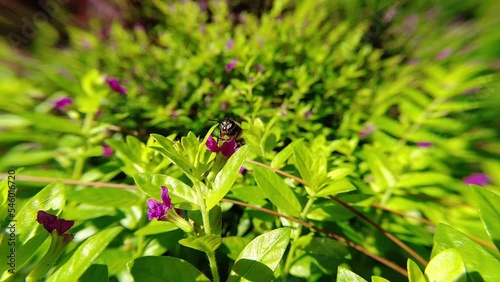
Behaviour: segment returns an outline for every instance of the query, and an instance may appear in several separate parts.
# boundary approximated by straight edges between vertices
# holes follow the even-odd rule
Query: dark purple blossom
[[[57,216],[48,213],[44,211],[40,210],[37,214],[37,221],[50,233],[55,230],[60,235],[62,235],[67,231],[74,225],[74,221],[70,220],[58,219]]]
[[[220,104],[220,109],[222,110],[226,110],[229,106],[229,104],[225,102]]]
[[[164,186],[160,186],[162,191],[160,197],[162,201],[161,203],[157,201],[154,199],[150,199],[147,201],[148,207],[148,219],[151,220],[155,218],[160,221],[166,221],[166,212],[172,208],[171,197],[170,199],[168,188]]]
[[[367,137],[367,136],[372,134],[375,130],[375,126],[371,124],[367,125],[364,128],[359,134],[360,137],[363,138]]]
[[[73,104],[73,99],[69,97],[62,97],[55,101],[54,100],[53,106],[58,110],[62,111],[66,109],[68,107]]]
[[[215,152],[215,153],[220,152],[225,156],[229,158],[234,152],[238,149],[236,141],[233,139],[226,141],[219,147],[217,143],[213,137],[209,136],[208,140],[207,138],[206,146],[210,151]]]
[[[225,66],[225,70],[228,72],[235,68],[236,64],[238,63],[238,59],[233,59],[230,63]]]
[[[416,143],[418,147],[423,148],[428,148],[433,146],[434,144],[432,142],[426,141],[421,141],[423,142],[418,142]]]
[[[109,85],[112,90],[123,95],[127,95],[126,94],[127,89],[125,87],[121,86],[119,82],[116,78],[112,78],[106,77],[105,82]]]
[[[482,186],[486,185],[490,183],[490,179],[488,175],[483,173],[474,173],[468,176],[463,179],[463,183],[467,185],[473,184],[477,185]]]
[[[114,150],[113,152],[113,150],[110,146],[106,144],[102,144],[103,151],[102,152],[102,156],[104,157],[108,157],[112,155],[113,155]]]
[[[241,166],[239,170],[240,175],[241,174],[244,174],[246,170],[247,169],[243,166]]]

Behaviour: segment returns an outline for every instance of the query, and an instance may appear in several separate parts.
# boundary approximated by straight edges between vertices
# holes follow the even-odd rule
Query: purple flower
[[[225,102],[220,104],[220,109],[222,110],[226,110],[229,106],[229,104]]]
[[[62,97],[55,101],[54,100],[53,107],[56,108],[58,110],[62,111],[66,109],[69,106],[73,104],[73,99],[69,97]]]
[[[433,146],[433,143],[431,142],[425,141],[421,141],[423,142],[418,142],[416,143],[418,147],[423,148],[428,148]]]
[[[50,233],[55,230],[60,235],[62,235],[67,231],[74,225],[74,221],[70,220],[58,219],[57,216],[48,213],[44,211],[40,210],[37,214],[37,221]]]
[[[244,174],[246,170],[247,169],[243,166],[241,166],[239,170],[240,175],[241,174]]]
[[[226,141],[219,147],[217,143],[213,137],[209,136],[206,143],[206,147],[211,151],[217,153],[217,152],[221,152],[222,154],[228,158],[238,149],[236,141],[232,138],[231,140],[227,141]]]
[[[367,125],[364,128],[359,134],[360,137],[363,138],[367,137],[367,136],[372,134],[374,132],[375,128],[375,126],[371,124]]]
[[[233,39],[229,39],[227,43],[226,44],[226,48],[227,50],[231,50],[232,49],[234,45],[234,41]]]
[[[265,68],[261,65],[260,64],[256,64],[255,67],[255,69],[258,70],[256,71],[260,73],[264,72]]]
[[[127,89],[125,87],[121,86],[119,82],[116,78],[112,78],[106,77],[105,82],[109,85],[112,90],[123,95],[127,95],[126,94]]]
[[[233,59],[230,63],[225,66],[225,70],[228,72],[235,68],[236,64],[238,63],[238,59]]]
[[[177,119],[179,116],[177,110],[173,110],[172,112],[171,110],[170,116],[175,119]]]
[[[463,183],[467,185],[473,184],[481,186],[483,186],[490,183],[490,179],[489,176],[483,173],[474,173],[463,179]]]
[[[394,8],[389,9],[384,15],[383,20],[386,23],[391,22],[397,13],[397,10]]]
[[[148,207],[148,219],[151,220],[155,218],[160,221],[166,221],[166,212],[172,208],[171,198],[169,196],[169,192],[166,186],[161,186],[161,197],[162,203],[159,202],[154,199],[150,199],[147,201]]]
[[[443,60],[447,58],[452,55],[453,51],[451,48],[446,48],[442,50],[435,56],[436,61],[437,60]]]
[[[304,114],[304,118],[307,120],[309,120],[313,114],[314,113],[310,110],[306,111]]]
[[[413,58],[408,61],[408,65],[417,65],[420,61],[421,60],[417,58]]]
[[[102,156],[104,157],[108,157],[112,155],[113,155],[114,150],[113,152],[113,150],[110,146],[106,144],[102,144],[103,151],[102,152]]]

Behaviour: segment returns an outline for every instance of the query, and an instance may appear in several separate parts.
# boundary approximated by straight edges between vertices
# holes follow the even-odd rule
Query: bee
[[[220,137],[221,141],[222,139],[226,140],[235,139],[236,142],[238,146],[239,147],[245,144],[245,141],[241,136],[243,132],[240,124],[237,122],[229,118],[226,118],[219,123]]]

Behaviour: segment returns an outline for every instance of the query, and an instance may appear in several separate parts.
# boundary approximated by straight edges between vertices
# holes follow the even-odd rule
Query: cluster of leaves
[[[36,176],[35,182],[17,182],[17,275],[9,277],[7,264],[0,265],[1,279],[23,280],[48,251],[51,239],[35,218],[39,210],[51,211],[77,223],[70,231],[76,235],[47,277],[51,281],[108,279],[146,281],[160,280],[185,281],[216,279],[270,281],[277,277],[284,279],[359,281],[371,277],[372,281],[399,280],[406,274],[411,281],[473,280],[500,281],[496,270],[500,265],[499,197],[498,122],[495,118],[498,105],[498,66],[490,63],[497,55],[500,35],[489,15],[499,5],[494,1],[450,1],[439,6],[423,1],[417,3],[386,1],[382,4],[363,1],[278,1],[260,17],[242,12],[234,24],[226,1],[210,1],[206,11],[193,1],[152,1],[139,11],[148,21],[127,29],[116,21],[102,31],[68,26],[72,44],[64,50],[52,47],[58,36],[43,22],[29,57],[2,41],[0,49],[0,94],[1,148],[0,170],[16,169],[18,176]],[[206,149],[205,143],[215,128],[210,120],[221,118],[229,112],[241,118],[246,144],[229,158]],[[159,198],[161,185],[169,187],[173,204],[194,227],[194,234],[186,234],[173,223],[147,220],[146,198]],[[461,180],[473,172],[488,174],[489,183],[469,187]],[[7,218],[9,181],[2,182],[0,219]],[[54,101],[70,96],[75,103],[55,110]],[[8,253],[8,233],[2,233],[0,253]],[[43,182],[63,178],[43,188]]]

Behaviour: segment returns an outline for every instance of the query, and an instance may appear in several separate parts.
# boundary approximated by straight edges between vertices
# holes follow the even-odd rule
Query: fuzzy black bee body
[[[244,139],[242,138],[241,137],[242,133],[242,129],[239,123],[229,118],[225,118],[225,119],[221,121],[219,125],[220,135],[220,139],[229,140],[234,138],[238,145],[238,147],[244,145],[245,143]]]

